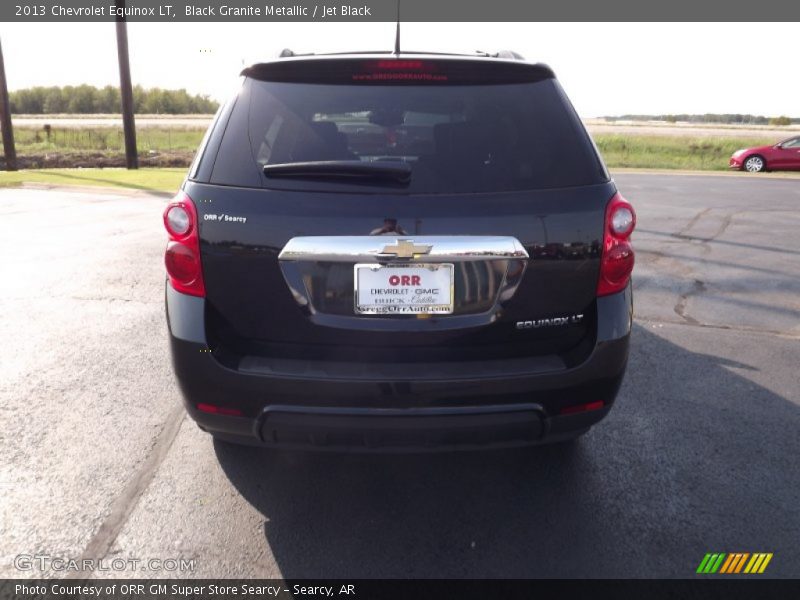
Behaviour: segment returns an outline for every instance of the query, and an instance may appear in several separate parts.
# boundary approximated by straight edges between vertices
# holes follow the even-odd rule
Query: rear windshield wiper
[[[269,177],[315,178],[330,179],[335,178],[359,180],[386,180],[401,183],[409,183],[411,175],[411,166],[402,162],[379,161],[367,162],[346,160],[340,161],[321,161],[268,164],[263,167],[264,174]]]

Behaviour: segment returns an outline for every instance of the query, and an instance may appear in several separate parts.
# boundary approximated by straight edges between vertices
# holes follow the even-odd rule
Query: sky
[[[585,118],[626,114],[737,113],[800,117],[800,77],[796,76],[797,23],[406,23],[402,25],[402,48],[409,50],[456,52],[515,50],[531,61],[547,63],[553,68],[580,115]],[[129,23],[128,28],[133,83],[148,87],[182,88],[221,100],[232,94],[241,66],[276,56],[283,48],[309,52],[392,49],[394,42],[394,23]],[[39,85],[119,85],[114,23],[0,23],[0,34],[10,90]]]

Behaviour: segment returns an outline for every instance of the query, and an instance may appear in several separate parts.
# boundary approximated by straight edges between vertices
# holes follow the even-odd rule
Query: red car
[[[751,172],[757,172],[779,170],[800,170],[800,136],[785,140],[774,145],[743,149],[734,152],[729,162],[729,167],[733,169],[744,170]]]

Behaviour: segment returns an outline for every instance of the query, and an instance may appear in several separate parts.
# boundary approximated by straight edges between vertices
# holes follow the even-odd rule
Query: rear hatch
[[[222,111],[186,188],[197,208],[208,311],[207,332],[211,344],[232,354],[368,362],[408,362],[470,360],[558,354],[572,359],[591,348],[595,328],[594,309],[606,204],[615,190],[583,126],[548,68],[514,61],[404,57],[400,58],[296,59],[250,67],[235,99]]]

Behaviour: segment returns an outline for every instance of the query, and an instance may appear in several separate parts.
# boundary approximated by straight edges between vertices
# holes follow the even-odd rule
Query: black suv
[[[237,95],[217,112],[182,188],[163,214],[168,234],[166,304],[174,367],[188,412],[204,430],[223,440],[279,447],[384,450],[460,448],[518,445],[571,439],[608,414],[626,368],[632,313],[630,277],[634,260],[629,238],[635,224],[634,210],[618,193],[591,140],[549,67],[522,61],[513,53],[497,56],[369,53],[365,54],[290,56],[246,68]]]

